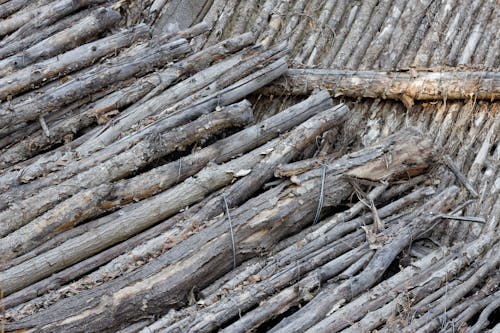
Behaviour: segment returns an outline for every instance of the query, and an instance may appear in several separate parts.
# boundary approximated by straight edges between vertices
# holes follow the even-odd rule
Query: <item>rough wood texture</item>
[[[50,137],[39,131],[5,150],[0,156],[0,167],[6,167],[36,155],[50,146],[61,142],[83,129],[96,123],[101,124],[108,121],[107,114],[116,110],[121,110],[128,106],[137,102],[143,103],[159,94],[175,82],[194,72],[202,70],[215,62],[220,58],[231,54],[251,44],[254,39],[250,33],[236,36],[189,56],[170,67],[145,76],[129,85],[108,95],[86,106],[84,111],[68,119],[63,120],[50,125]]]
[[[100,8],[89,16],[74,24],[70,27],[41,41],[27,49],[23,50],[21,54],[9,57],[0,61],[0,77],[6,76],[14,71],[25,67],[30,64],[38,61],[58,54],[76,47],[86,41],[93,38],[100,33],[113,26],[119,21],[121,17],[119,13],[110,9],[104,8]]]
[[[91,43],[83,45],[58,56],[27,67],[17,72],[0,79],[0,98],[3,100],[8,96],[14,95],[26,90],[32,86],[53,79],[58,76],[67,74],[90,65],[100,58],[117,50],[130,45],[139,38],[146,38],[149,34],[149,29],[143,25],[112,35]],[[8,103],[2,103],[2,115],[6,114],[9,109]],[[1,122],[2,128],[7,123]]]
[[[151,135],[131,147],[127,150],[65,181],[41,191],[34,196],[30,197],[16,205],[1,212],[5,219],[2,218],[1,232],[3,236],[26,224],[33,218],[53,207],[59,202],[91,186],[98,186],[107,181],[111,181],[120,179],[164,156],[176,150],[181,150],[198,141],[207,138],[223,129],[244,124],[249,121],[251,113],[248,107],[230,108],[222,110],[203,116],[187,125],[178,127],[172,130],[164,132],[159,129]],[[80,205],[85,205],[93,201],[93,195],[86,196],[87,201],[76,202]],[[78,210],[74,210],[71,214],[78,214]],[[1,246],[8,246],[3,241]],[[2,255],[11,256],[6,253]]]
[[[157,259],[153,265],[147,265],[129,277],[120,278],[110,284],[99,287],[82,295],[77,299],[69,299],[52,307],[49,312],[41,312],[29,319],[7,326],[10,329],[37,326],[41,332],[46,331],[55,332],[78,329],[84,320],[87,332],[107,330],[124,321],[147,314],[164,312],[168,307],[175,307],[184,303],[192,285],[205,286],[229,270],[232,264],[230,238],[226,218],[216,218],[214,223],[175,246]],[[239,258],[248,258],[268,249],[278,240],[312,221],[320,192],[321,176],[311,178],[299,184],[285,183],[258,196],[232,211],[231,215]],[[325,206],[337,205],[351,194],[351,185],[345,177],[345,172],[351,172],[363,178],[369,176],[361,174],[362,170],[371,170],[380,168],[382,163],[385,170],[379,180],[393,180],[398,178],[400,174],[413,170],[423,170],[430,160],[431,148],[418,132],[406,131],[393,136],[376,146],[359,152],[356,156],[344,158],[329,165],[325,191]],[[33,265],[24,264],[1,273],[3,285],[13,280],[9,278],[16,271],[25,271]],[[386,168],[384,153],[391,153],[394,161]],[[130,308],[141,309],[142,314],[129,312]],[[399,141],[403,136],[409,144]],[[148,293],[151,288],[155,290],[154,294]],[[366,167],[372,163],[374,167]],[[148,297],[144,304],[146,293]]]
[[[413,106],[415,100],[483,99],[492,101],[500,99],[500,73],[495,72],[447,71],[432,72],[415,69],[398,72],[374,71],[355,71],[320,69],[290,69],[285,77],[264,90],[265,93],[278,95],[286,92],[299,95],[308,94],[315,89],[326,89],[336,96],[383,98],[400,100],[409,107]]]
[[[105,0],[59,0],[52,3],[49,3],[44,6],[34,8],[30,10],[24,11],[7,19],[0,21],[0,36],[4,35],[13,31],[32,21],[44,22],[45,24],[50,23],[66,15],[83,7],[94,4],[100,4],[105,2]]]
[[[73,176],[101,163],[126,150],[146,136],[151,136],[157,131],[161,131],[181,125],[198,116],[214,110],[219,105],[226,105],[239,100],[248,94],[258,89],[267,84],[281,75],[286,71],[287,67],[286,61],[281,58],[272,63],[218,92],[214,93],[195,101],[180,112],[161,117],[156,122],[145,127],[139,131],[130,135],[100,151],[85,158],[66,164],[64,168],[57,172],[47,175],[46,174],[47,166],[42,163],[40,167],[42,171],[34,170],[39,175],[34,177],[45,176],[34,182],[29,183],[22,187],[13,188],[1,196],[8,202],[30,196],[38,190]],[[15,172],[6,176],[5,184],[19,184],[19,175]],[[57,156],[51,162],[57,165],[59,158]],[[31,167],[24,171],[33,170]],[[32,175],[27,179],[34,179]]]
[[[14,123],[19,122],[29,121],[34,119],[42,114],[74,101],[82,97],[100,90],[110,85],[137,75],[143,75],[151,71],[155,68],[163,65],[190,51],[189,45],[185,39],[180,39],[156,48],[139,47],[130,54],[120,57],[115,58],[107,63],[96,67],[46,93],[43,98],[24,101],[18,104],[14,103],[7,105],[0,110],[0,126],[8,126]],[[141,57],[136,56],[144,52],[147,54]],[[134,51],[137,52],[134,56]]]

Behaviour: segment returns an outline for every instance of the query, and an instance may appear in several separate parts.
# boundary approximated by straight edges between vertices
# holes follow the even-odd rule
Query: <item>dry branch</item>
[[[121,18],[118,12],[105,8],[101,8],[79,22],[75,23],[70,27],[49,37],[26,49],[20,54],[9,57],[0,61],[0,77],[3,77],[42,59],[45,59],[71,49],[96,36],[101,32],[115,25]]]
[[[250,93],[264,86],[284,73],[287,68],[287,62],[282,58],[260,69],[222,90],[212,94],[195,102],[180,112],[164,116],[154,123],[118,141],[97,153],[76,161],[69,161],[61,171],[47,175],[47,165],[35,163],[24,170],[21,178],[27,176],[28,181],[39,176],[43,177],[22,187],[18,186],[1,195],[2,199],[9,203],[31,195],[41,189],[73,176],[101,163],[126,150],[143,138],[152,134],[156,131],[161,131],[178,126],[215,109],[219,105],[227,105],[239,100]],[[19,183],[19,173],[5,174],[5,180],[1,179],[0,183],[7,184],[13,187]],[[57,163],[59,156],[49,162]]]
[[[102,331],[146,314],[163,313],[170,307],[176,307],[184,303],[193,285],[203,287],[232,268],[230,237],[225,217],[219,217],[206,228],[178,244],[155,260],[130,276],[126,276],[82,294],[77,298],[65,300],[50,308],[15,324],[9,325],[8,329],[37,326],[42,331],[58,332],[76,328],[85,322],[87,331]],[[312,222],[320,190],[321,177],[313,177],[297,185],[285,183],[264,193],[240,206],[231,212],[239,259],[254,256],[268,249],[277,241]],[[358,152],[357,158],[346,157],[332,164],[326,180],[325,206],[336,205],[351,194],[349,181],[344,178],[346,174],[354,174],[363,177],[362,172],[377,170],[382,167],[385,172],[375,173],[383,179],[390,180],[412,171],[423,170],[428,163],[431,151],[427,142],[415,131],[408,130],[389,137],[377,146]],[[54,262],[47,254],[38,257],[36,263],[26,263],[10,269],[0,274],[2,285],[20,280],[11,278],[22,271],[23,276],[32,277],[40,272],[42,262]],[[383,153],[392,153],[393,163],[387,167]],[[74,249],[75,242],[70,242],[64,250],[66,257],[70,248]],[[50,251],[59,258],[63,249],[61,246],[58,251]],[[80,237],[80,242],[87,242],[89,237]],[[12,291],[18,288],[12,285],[6,289]],[[123,222],[121,228],[132,225]],[[59,259],[56,263],[59,267],[63,262]]]
[[[157,67],[161,66],[191,51],[188,44],[185,39],[179,39],[170,43],[161,46],[157,48],[139,47],[136,54],[115,58],[107,63],[100,65],[54,89],[47,92],[42,97],[17,104],[9,105],[5,108],[0,110],[0,124],[6,126],[18,122],[29,121],[35,119],[42,114],[74,101],[82,97],[98,91],[117,82],[133,77],[135,75],[143,75]]]
[[[7,0],[4,0],[0,1],[0,18],[3,18],[8,16],[14,13],[20,9],[24,6],[25,6],[31,1],[29,0],[13,0],[9,1]]]
[[[199,108],[200,102],[217,99],[217,105],[222,106],[227,105],[223,99],[218,96],[222,94],[221,90],[243,78],[254,71],[256,66],[263,66],[282,57],[287,52],[285,43],[261,52],[253,48],[244,50],[231,57],[195,74],[191,77],[166,90],[162,94],[134,107],[128,109],[115,119],[113,126],[106,128],[95,138],[86,142],[83,146],[79,147],[79,151],[84,154],[95,151],[110,144],[135,124],[149,117],[157,116],[159,112],[163,114],[178,114],[185,108],[194,104]],[[233,68],[228,73],[227,68]]]
[[[254,39],[250,33],[236,36],[189,56],[166,69],[145,76],[130,85],[112,93],[85,107],[84,111],[75,116],[50,125],[50,138],[39,131],[4,151],[0,157],[0,168],[6,167],[35,155],[49,146],[54,144],[59,143],[83,129],[96,123],[106,120],[106,114],[121,109],[137,102],[144,102],[158,94],[174,82],[193,72],[199,71],[216,62],[219,58],[237,51],[251,43]]]
[[[139,26],[81,46],[58,56],[27,67],[17,72],[0,79],[0,98],[4,99],[8,96],[12,96],[28,89],[35,85],[43,83],[56,77],[61,76],[85,67],[93,63],[104,56],[120,49],[131,45],[136,41],[149,36],[149,30],[144,24]],[[2,118],[15,111],[10,110],[10,103],[3,103],[1,110]],[[5,127],[6,123],[3,120],[0,124]]]
[[[64,18],[47,27],[39,29],[25,37],[16,39],[9,41],[5,39],[0,41],[0,59],[4,59],[32,46],[40,41],[45,39],[63,30],[68,28],[85,17],[90,14],[90,9],[84,10]]]
[[[37,21],[38,25],[45,24],[49,24],[81,8],[94,4],[100,4],[105,2],[105,0],[58,0],[40,7],[36,6],[30,10],[22,12],[7,19],[0,21],[0,36],[7,34],[33,21]]]
[[[9,235],[3,239],[5,244],[27,237],[30,238],[34,235],[43,236],[40,232],[53,230],[62,224],[75,223],[81,218],[98,214],[108,206],[112,207],[123,201],[127,202],[137,196],[138,198],[148,196],[166,187],[161,179],[147,187],[143,186],[141,181],[143,177],[136,178],[118,185],[118,196],[114,194],[117,190],[113,185],[101,185],[94,189],[89,189],[73,197],[43,216]],[[340,106],[337,111],[333,112],[329,110],[319,114],[298,127],[279,143],[277,151],[268,153],[268,157],[258,164],[250,176],[241,181],[245,185],[236,184],[236,189],[244,191],[245,195],[240,194],[240,202],[257,189],[256,184],[261,184],[272,175],[274,166],[281,162],[285,162],[294,156],[309,143],[315,140],[316,136],[337,123],[345,116],[347,111],[344,106]],[[164,214],[168,214],[186,205],[192,204],[191,200],[197,200],[201,196],[208,195],[207,191],[217,190],[222,184],[216,183],[222,181],[224,186],[233,179],[233,174],[237,175],[239,170],[246,170],[252,167],[247,160],[256,163],[256,158],[251,156],[244,156],[242,164],[235,161],[222,168],[215,166],[206,168],[203,173],[197,175],[195,179],[210,179],[205,185],[191,185],[192,181],[188,181],[178,189],[174,189],[155,198],[153,202],[162,202],[161,208],[155,208],[148,202],[141,204],[156,212],[153,218],[156,219],[159,212],[167,210]],[[177,208],[170,209],[161,198],[179,197],[173,193],[187,193],[180,207],[178,202],[169,203]],[[26,248],[30,245],[30,241],[24,241],[15,245],[16,249]],[[85,207],[76,210],[78,216],[74,216],[75,206],[84,201]],[[229,196],[231,203],[238,201],[233,191]],[[129,192],[123,191],[128,184],[132,185],[133,191]],[[142,216],[144,223],[152,223],[147,216]],[[209,205],[211,214],[215,215],[213,205]],[[92,201],[86,200],[92,193]],[[183,187],[187,187],[184,191]]]
[[[54,186],[48,187],[23,201],[16,203],[15,207],[10,207],[0,213],[3,221],[0,234],[4,236],[26,224],[33,218],[53,207],[59,202],[91,186],[98,186],[108,181],[118,180],[128,175],[164,156],[174,151],[183,149],[196,142],[207,138],[223,129],[242,125],[248,122],[252,115],[247,103],[243,103],[243,107],[227,108],[201,117],[195,121],[166,132],[159,129],[125,151],[69,179]],[[95,199],[91,193],[84,201],[74,202],[79,206],[85,207]],[[1,250],[5,251],[9,246],[3,241],[0,246],[6,246]],[[70,214],[79,215],[79,209],[74,209]],[[2,252],[8,257],[12,257],[13,252],[9,254]]]
[[[318,69],[290,69],[285,77],[263,90],[267,94],[281,95],[285,92],[297,95],[309,94],[313,89],[324,89],[330,91],[335,96],[383,98],[402,100],[408,106],[413,106],[413,100],[468,99],[484,99],[493,101],[500,98],[500,73],[494,72],[463,72],[459,71],[421,72],[414,70],[397,72],[375,71],[357,71]]]

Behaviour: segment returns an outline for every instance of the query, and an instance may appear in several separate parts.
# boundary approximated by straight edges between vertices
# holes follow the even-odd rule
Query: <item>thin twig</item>
[[[225,194],[222,194],[223,202],[224,202],[225,210],[229,225],[233,252],[233,268],[234,270],[237,266],[236,255],[236,248],[233,230],[232,223],[229,211],[229,209],[227,201]]]
[[[453,215],[441,214],[437,217],[444,219],[450,219],[464,221],[479,223],[485,224],[486,223],[485,219],[480,217],[466,216],[459,216]]]
[[[324,200],[324,189],[325,185],[326,171],[327,167],[325,163],[323,163],[322,172],[321,184],[320,195],[319,201],[315,217],[313,223],[313,225],[317,223],[319,220],[322,208],[323,208]]]
[[[467,178],[459,169],[453,161],[448,155],[443,155],[443,159],[447,167],[454,173],[457,178],[471,194],[474,198],[478,198],[480,196],[479,195]]]

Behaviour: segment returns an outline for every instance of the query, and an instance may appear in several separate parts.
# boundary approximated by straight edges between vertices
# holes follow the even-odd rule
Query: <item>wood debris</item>
[[[347,1],[119,0],[0,0],[0,332],[390,332],[497,332],[500,286],[500,182],[499,41],[500,21],[494,1]]]

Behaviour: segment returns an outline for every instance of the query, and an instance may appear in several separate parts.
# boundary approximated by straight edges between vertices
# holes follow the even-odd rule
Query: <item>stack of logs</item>
[[[460,184],[438,188],[434,166],[439,163],[431,139],[410,126],[369,146],[351,153],[344,124],[351,114],[347,105],[333,102],[325,84],[322,72],[291,70],[285,78],[259,92],[266,94],[304,94],[308,96],[278,113],[256,121],[249,98],[257,98],[255,92],[287,73],[287,43],[270,46],[259,42],[255,31],[242,34],[195,52],[189,41],[211,29],[203,21],[185,30],[151,34],[152,28],[144,23],[124,28],[118,23],[124,18],[116,6],[93,8],[108,1],[56,1],[46,5],[49,12],[29,8],[0,22],[0,158],[0,289],[1,331],[37,332],[243,332],[252,331],[295,332],[434,331],[452,318],[456,327],[467,328],[472,317],[481,314],[469,331],[477,332],[486,327],[500,300],[498,268],[500,201],[485,219],[460,216],[468,198]],[[363,97],[391,93],[409,106],[422,95],[391,91],[395,79],[368,72],[353,80],[340,79],[334,88],[342,94]],[[484,224],[482,236],[473,242],[442,248],[426,238],[436,225],[447,219]],[[0,14],[7,16],[23,7],[27,1],[0,1]],[[481,85],[483,95],[498,98],[498,86],[491,84],[497,91]],[[371,89],[375,77],[383,88]]]

